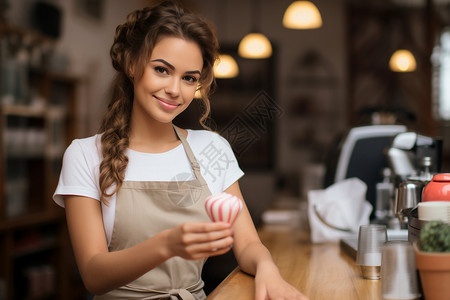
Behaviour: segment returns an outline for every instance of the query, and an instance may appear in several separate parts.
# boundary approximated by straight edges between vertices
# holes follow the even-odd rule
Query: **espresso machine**
[[[427,169],[431,173],[436,173],[440,172],[441,161],[442,157],[442,138],[434,138],[421,135],[415,132],[404,132],[396,135],[393,139],[387,154],[389,163],[395,177],[394,179],[398,181],[405,181],[412,177],[417,179],[424,176]]]
[[[390,147],[387,152],[388,163],[392,171],[392,177],[394,188],[394,199],[392,207],[393,213],[398,220],[400,228],[408,230],[408,239],[411,243],[417,240],[421,229],[426,223],[418,219],[417,206],[422,199],[422,192],[427,183],[431,180],[433,175],[440,172],[442,156],[442,139],[425,136],[414,132],[404,132],[396,135],[393,139]]]

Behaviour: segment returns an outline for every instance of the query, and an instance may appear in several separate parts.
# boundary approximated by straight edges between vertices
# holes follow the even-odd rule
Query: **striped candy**
[[[220,221],[227,222],[233,224],[241,210],[243,206],[242,201],[237,197],[224,192],[219,194],[210,196],[206,199],[205,203],[205,207],[206,211],[210,218],[214,222]]]

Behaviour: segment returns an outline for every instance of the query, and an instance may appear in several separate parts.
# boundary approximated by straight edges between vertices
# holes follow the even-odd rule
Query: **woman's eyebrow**
[[[168,67],[173,70],[175,70],[175,67],[171,64],[165,60],[163,59],[155,59],[151,61],[154,62],[160,62],[164,64]]]
[[[196,74],[201,75],[201,72],[199,70],[195,70],[193,71],[187,71],[186,74]]]
[[[175,70],[175,67],[171,64],[165,60],[163,59],[155,59],[150,62],[160,62],[164,64],[172,70]],[[194,70],[192,71],[187,71],[186,74],[197,74],[201,75],[201,72],[198,70]]]

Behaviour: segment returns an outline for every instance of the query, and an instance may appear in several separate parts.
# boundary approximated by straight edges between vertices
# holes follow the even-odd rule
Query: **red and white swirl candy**
[[[215,222],[221,221],[226,222],[233,224],[242,209],[243,205],[241,200],[237,197],[224,192],[219,194],[210,196],[206,199],[205,204],[205,208],[207,213],[212,221]]]

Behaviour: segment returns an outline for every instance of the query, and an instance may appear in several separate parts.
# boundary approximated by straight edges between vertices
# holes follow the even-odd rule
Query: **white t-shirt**
[[[54,201],[64,208],[64,195],[73,195],[89,197],[100,201],[99,168],[102,159],[100,139],[101,135],[96,135],[91,137],[74,140],[65,152],[59,182],[53,197]],[[202,175],[207,183],[212,194],[220,193],[224,191],[245,174],[239,167],[237,160],[228,142],[222,137],[216,133],[204,130],[188,130],[187,140],[200,166]],[[164,153],[141,153],[127,148],[126,154],[129,158],[124,181],[180,181],[191,180],[195,178],[183,145],[180,145]],[[108,243],[110,242],[114,222],[115,208],[115,194],[109,200],[109,205],[102,204],[103,221]]]

